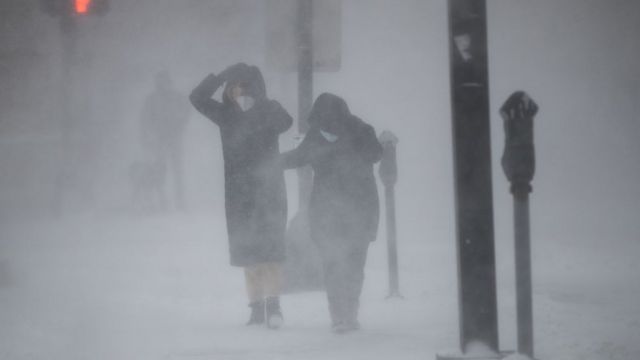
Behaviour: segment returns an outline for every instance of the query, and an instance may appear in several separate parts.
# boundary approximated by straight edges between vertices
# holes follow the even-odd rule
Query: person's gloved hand
[[[390,131],[386,130],[381,133],[381,134],[378,139],[381,144],[387,144],[387,143],[395,146],[398,142],[398,139],[396,135]]]

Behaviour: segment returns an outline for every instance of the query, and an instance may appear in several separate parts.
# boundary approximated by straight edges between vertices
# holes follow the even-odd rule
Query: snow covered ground
[[[371,246],[361,316],[363,330],[355,334],[337,335],[330,333],[325,297],[320,291],[285,295],[282,300],[286,326],[278,331],[243,326],[248,315],[242,272],[228,265],[227,243],[222,219],[211,214],[181,214],[130,218],[65,218],[57,221],[5,224],[0,231],[0,359],[15,360],[31,359],[64,360],[87,359],[247,360],[378,359],[435,359],[435,353],[456,347],[458,342],[455,246],[447,234],[411,234],[400,239],[401,289],[406,299],[387,299],[386,248],[382,238]],[[638,248],[630,248],[628,257],[607,258],[600,253],[584,249],[569,257],[561,242],[547,242],[534,253],[535,287],[534,291],[536,350],[538,359],[571,360],[635,360],[640,358],[640,330],[639,287],[633,271]],[[515,332],[513,284],[499,273],[500,345],[504,350],[515,349]]]

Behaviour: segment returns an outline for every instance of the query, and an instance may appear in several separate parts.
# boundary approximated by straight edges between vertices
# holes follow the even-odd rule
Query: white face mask
[[[243,95],[236,97],[235,101],[239,106],[242,111],[245,112],[251,109],[255,104],[255,99],[250,96]]]
[[[321,135],[329,142],[333,143],[333,142],[337,141],[338,137],[338,136],[328,132],[321,130],[320,131]]]

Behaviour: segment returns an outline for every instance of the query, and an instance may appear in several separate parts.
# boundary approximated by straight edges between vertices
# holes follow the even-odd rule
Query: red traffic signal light
[[[92,1],[90,0],[75,0],[74,8],[76,13],[79,14],[86,14],[88,11]]]

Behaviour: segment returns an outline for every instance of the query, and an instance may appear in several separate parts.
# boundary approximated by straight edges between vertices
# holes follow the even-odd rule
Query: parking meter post
[[[386,216],[387,226],[387,242],[388,256],[389,278],[389,291],[388,298],[396,297],[400,297],[399,288],[399,279],[398,264],[397,247],[396,230],[395,207],[395,192],[393,186],[385,186],[385,202],[387,210]]]
[[[532,285],[531,262],[528,194],[522,194],[522,196],[514,196],[514,217],[515,239],[516,286],[517,302],[518,344],[518,351],[533,358],[533,327],[532,304]]]

